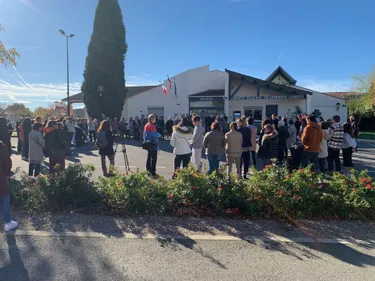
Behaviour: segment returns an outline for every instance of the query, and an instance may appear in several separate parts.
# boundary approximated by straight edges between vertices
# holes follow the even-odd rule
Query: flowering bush
[[[11,179],[11,186],[12,204],[23,209],[33,211],[59,211],[72,208],[81,209],[87,212],[96,212],[100,211],[106,214],[139,214],[150,213],[154,214],[171,213],[179,215],[216,215],[220,214],[233,217],[263,216],[300,217],[309,218],[314,217],[375,218],[375,185],[372,178],[368,176],[366,171],[359,172],[353,171],[350,179],[338,173],[328,176],[313,172],[309,168],[296,170],[290,173],[286,167],[279,167],[273,164],[268,166],[262,171],[253,170],[253,176],[247,181],[243,181],[239,177],[232,175],[228,177],[223,168],[211,175],[200,174],[191,168],[176,171],[172,180],[168,180],[160,176],[152,177],[145,172],[138,171],[125,176],[115,171],[114,176],[109,178],[100,178],[95,183],[90,180],[93,170],[92,166],[73,165],[55,175],[40,176],[35,180],[30,180],[24,176],[19,180]]]

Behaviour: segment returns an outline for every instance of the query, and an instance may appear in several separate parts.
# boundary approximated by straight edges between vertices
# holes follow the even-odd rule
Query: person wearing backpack
[[[99,150],[99,154],[101,157],[101,163],[103,174],[106,177],[110,176],[110,174],[106,166],[106,157],[108,158],[111,166],[115,166],[115,153],[113,147],[113,137],[110,124],[108,120],[103,120],[105,121],[102,121],[99,127],[96,145],[98,146]]]

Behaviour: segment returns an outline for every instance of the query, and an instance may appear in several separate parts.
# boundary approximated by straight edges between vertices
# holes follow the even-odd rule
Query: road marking
[[[118,238],[123,239],[146,240],[172,239],[177,240],[211,241],[245,241],[257,243],[264,242],[296,243],[310,243],[333,244],[340,244],[353,245],[373,243],[373,240],[346,239],[326,238],[293,237],[287,237],[271,234],[267,236],[251,236],[239,237],[227,235],[196,234],[188,235],[181,234],[171,235],[152,235],[154,234],[138,235],[126,232],[110,233],[106,234],[94,232],[63,232],[41,231],[30,230],[26,231],[21,230],[17,230],[14,232],[9,232],[8,234],[2,233],[1,236],[9,235],[20,236],[43,237],[60,237],[93,238],[102,238],[109,239]]]

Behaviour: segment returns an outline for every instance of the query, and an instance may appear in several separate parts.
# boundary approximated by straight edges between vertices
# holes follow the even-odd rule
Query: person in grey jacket
[[[41,163],[42,163],[44,159],[44,155],[43,150],[45,147],[45,142],[43,138],[42,131],[42,124],[40,123],[34,123],[32,130],[29,135],[29,175],[30,177],[34,176],[37,177],[40,173],[41,167]]]
[[[202,163],[201,158],[203,145],[205,129],[203,127],[200,123],[200,119],[201,120],[199,116],[195,116],[193,119],[194,128],[193,137],[191,143],[192,151],[192,155],[191,162],[195,164],[196,167],[198,172],[201,172],[202,168]]]
[[[204,139],[204,146],[206,149],[206,154],[208,159],[209,167],[209,174],[210,174],[216,170],[216,172],[219,168],[220,158],[223,152],[223,151],[225,144],[225,137],[223,133],[221,131],[220,124],[216,122],[213,122],[211,126],[211,132],[207,133]]]

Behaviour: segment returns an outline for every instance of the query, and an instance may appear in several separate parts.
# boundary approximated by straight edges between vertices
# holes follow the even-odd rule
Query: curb
[[[156,235],[151,234],[143,235],[138,235],[131,233],[122,232],[114,233],[108,233],[106,234],[94,232],[62,232],[40,231],[27,231],[18,230],[7,233],[2,233],[1,236],[15,236],[20,237],[24,236],[33,237],[55,237],[78,238],[90,238],[113,239],[144,240],[183,240],[206,241],[244,241],[256,243],[268,242],[291,243],[308,243],[331,244],[360,245],[365,245],[373,241],[354,239],[317,238],[301,237],[286,237],[277,235],[259,236],[252,236],[238,237],[227,235],[196,234],[190,235],[162,235],[164,234]]]

